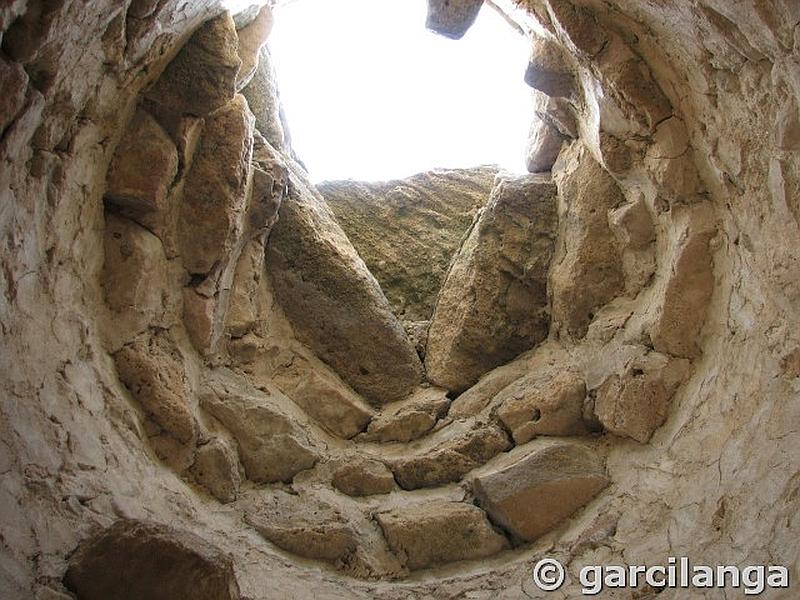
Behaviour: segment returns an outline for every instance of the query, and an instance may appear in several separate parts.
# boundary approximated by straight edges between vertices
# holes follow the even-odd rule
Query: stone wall
[[[792,325],[800,307],[798,278],[800,109],[800,11],[791,0],[685,3],[546,0],[495,3],[533,40],[526,80],[535,90],[536,128],[526,177],[500,176],[454,252],[446,275],[426,292],[433,322],[424,363],[402,322],[402,310],[356,235],[376,222],[351,227],[311,184],[293,155],[263,46],[272,18],[269,8],[235,20],[210,2],[94,2],[15,0],[0,7],[1,147],[0,274],[0,412],[0,590],[15,598],[202,597],[259,598],[545,598],[531,583],[530,567],[543,554],[561,558],[574,578],[582,564],[656,564],[679,554],[707,564],[787,564],[797,578],[799,337]],[[454,38],[467,29],[480,2],[434,1],[428,26]],[[173,569],[160,574],[152,554],[168,557]],[[652,597],[642,588],[622,597]],[[397,582],[422,568],[426,576]]]

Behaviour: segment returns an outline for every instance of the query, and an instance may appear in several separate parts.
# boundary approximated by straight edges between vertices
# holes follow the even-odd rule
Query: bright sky
[[[280,91],[295,149],[315,181],[347,178],[373,180],[399,178],[436,167],[464,167],[495,163],[513,171],[524,172],[524,149],[532,112],[531,91],[522,81],[530,47],[491,7],[484,6],[474,26],[457,42],[425,30],[426,0],[300,0],[277,9],[274,28],[269,41],[277,72]]]

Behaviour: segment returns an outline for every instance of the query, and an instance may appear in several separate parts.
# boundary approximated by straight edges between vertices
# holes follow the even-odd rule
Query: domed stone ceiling
[[[535,94],[526,175],[486,167],[432,171],[394,182],[312,182],[292,147],[265,41],[281,7],[268,3],[232,15],[214,2],[14,0],[0,6],[0,120],[2,401],[0,405],[0,598],[419,599],[581,597],[581,586],[570,583],[555,596],[537,588],[531,569],[543,556],[559,560],[573,583],[584,565],[652,565],[680,555],[708,565],[783,565],[797,578],[800,468],[800,336],[794,326],[800,306],[800,108],[800,6],[790,0],[699,1],[691,3],[560,0],[491,1],[531,42],[531,61],[523,76]],[[484,3],[480,0],[429,0],[428,28],[459,41]],[[662,590],[644,583],[612,597],[649,599]],[[696,589],[692,597],[721,597],[718,590]]]

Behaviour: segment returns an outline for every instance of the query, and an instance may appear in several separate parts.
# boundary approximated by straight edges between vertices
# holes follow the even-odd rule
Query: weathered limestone
[[[418,438],[431,430],[439,419],[443,417],[450,404],[444,390],[436,388],[422,388],[407,399],[384,407],[378,416],[372,419],[367,430],[360,438],[365,441],[390,442],[394,441],[407,442]]]
[[[488,204],[456,256],[440,294],[430,329],[425,363],[429,379],[441,387],[460,392],[470,387],[485,373],[539,343],[547,336],[549,325],[547,290],[547,277],[555,241],[556,227],[555,186],[548,177],[537,175],[517,177],[503,175],[498,180]]]
[[[247,243],[240,254],[234,273],[233,282],[229,295],[229,304],[225,319],[225,329],[232,338],[240,338],[254,329],[256,325],[263,317],[259,311],[264,307],[259,304],[258,292],[264,272],[264,239],[255,238]]]
[[[351,438],[365,429],[375,411],[332,372],[320,368],[302,355],[295,354],[288,363],[277,370],[274,375],[273,380],[277,386],[310,416],[316,420],[321,426],[335,435],[346,439]]]
[[[624,198],[615,181],[586,151],[577,148],[570,151],[570,159],[575,162],[574,168],[559,180],[559,196],[563,213],[563,248],[551,274],[552,311],[554,320],[560,324],[564,332],[575,338],[583,338],[596,311],[623,290],[624,282],[621,257],[609,225],[607,213],[621,204]]]
[[[521,541],[533,541],[562,522],[578,509],[585,505],[609,483],[601,461],[592,450],[575,444],[557,443],[533,449],[525,456],[509,465],[478,476],[472,481],[473,490],[480,504],[493,520]]]
[[[526,153],[526,165],[528,172],[533,173],[547,172],[551,170],[559,155],[563,144],[564,138],[555,127],[537,117],[532,121]]]
[[[535,90],[532,92],[533,98],[533,107],[535,116],[555,129],[565,138],[572,139],[577,139],[579,135],[577,122],[576,109],[567,98],[551,97],[541,92]]]
[[[185,267],[192,274],[208,274],[217,263],[230,256],[242,232],[247,196],[247,188],[253,145],[253,118],[243,96],[237,95],[233,100],[207,119],[200,145],[187,178],[178,224],[180,253]]]
[[[649,332],[654,348],[661,352],[681,357],[692,358],[700,354],[698,339],[705,320],[714,285],[713,264],[710,243],[717,230],[707,206],[701,205],[692,210],[692,218],[682,225],[673,250],[673,256],[667,280],[658,297],[655,320]]]
[[[259,55],[267,40],[274,21],[271,7],[267,4],[262,6],[254,19],[245,26],[237,31],[238,39],[238,54],[241,60],[241,65],[236,80],[236,90],[240,90],[250,82],[258,66]]]
[[[437,170],[415,175],[406,179],[383,182],[329,181],[317,186],[344,231],[378,282],[398,318],[405,322],[430,320],[451,260],[478,212],[488,201],[497,171],[496,167],[479,167],[472,169]]]
[[[270,54],[267,46],[263,46],[259,54],[258,65],[250,82],[243,88],[241,93],[245,96],[256,120],[256,128],[269,142],[275,148],[282,151],[286,149],[287,141],[287,133],[281,117],[281,108],[279,96],[275,81],[275,75]]]
[[[623,205],[609,213],[609,224],[622,252],[623,269],[625,277],[625,287],[626,295],[633,297],[650,281],[656,269],[655,247],[656,235],[654,223],[643,197],[639,196],[631,202]]]
[[[18,63],[9,61],[0,55],[0,83],[4,91],[3,96],[0,100],[0,137],[6,129],[24,106],[28,81],[28,76],[23,67]]]
[[[428,9],[426,27],[435,32],[451,39],[460,39],[473,24],[483,4],[483,0],[428,0]]]
[[[163,431],[180,442],[193,447],[196,437],[196,428],[194,415],[189,404],[186,377],[180,353],[176,346],[166,333],[153,334],[144,334],[114,354],[114,359],[120,379],[147,414]]]
[[[195,456],[195,461],[189,471],[195,480],[221,502],[228,503],[235,500],[241,481],[237,454],[223,438],[213,438],[206,443],[198,446]]]
[[[332,484],[336,489],[349,496],[358,497],[389,493],[396,488],[394,477],[388,467],[383,463],[377,460],[362,458],[350,461],[335,470],[332,479]]]
[[[538,435],[555,435],[566,436],[586,434],[588,429],[583,421],[583,408],[586,395],[586,387],[581,375],[565,366],[563,370],[542,373],[534,372],[524,376],[502,390],[495,399],[498,406],[496,414],[510,431],[516,444],[524,444]]]
[[[609,431],[618,435],[631,438],[641,443],[648,442],[655,430],[663,424],[667,417],[672,397],[689,372],[689,362],[684,359],[673,359],[657,352],[651,352],[629,362],[621,373],[612,375],[597,389],[594,411],[602,425]]]
[[[572,97],[576,91],[576,83],[572,68],[569,64],[561,45],[547,37],[535,37],[533,45],[533,49],[525,75],[525,82],[530,86],[551,97]]]
[[[505,432],[498,425],[480,421],[471,424],[467,430],[419,454],[393,459],[388,463],[399,485],[404,489],[409,490],[440,485],[460,480],[466,473],[483,464],[501,452],[508,450],[512,446]]]
[[[127,129],[116,150],[107,175],[106,202],[125,211],[125,213],[141,223],[148,213],[165,211],[167,207],[169,190],[178,172],[178,153],[175,145],[169,135],[149,113],[139,107],[135,113]]]
[[[192,36],[187,43],[167,67],[164,73],[148,91],[145,95],[149,100],[166,107],[174,112],[191,114],[203,117],[227,104],[235,95],[237,78],[242,62],[238,54],[238,39],[234,22],[229,13],[225,12],[203,24]]]
[[[294,173],[291,180],[289,197],[282,204],[279,220],[272,232],[267,249],[267,270],[271,277],[277,299],[292,324],[299,339],[307,344],[351,386],[376,406],[403,398],[421,379],[422,369],[417,354],[390,308],[377,283],[337,224],[322,198]]]
[[[356,550],[358,541],[356,531],[337,511],[335,507],[322,500],[294,496],[279,490],[251,495],[242,507],[245,515],[245,521],[265,538],[280,548],[303,557],[341,564],[346,563]]]
[[[64,580],[67,587],[83,600],[174,600],[178,598],[191,598],[199,600],[238,600],[240,595],[232,558],[198,535],[153,522],[122,519],[81,543],[76,553],[72,555]]]
[[[284,481],[289,482],[298,472],[312,467],[319,459],[319,450],[295,412],[291,410],[291,401],[276,390],[257,390],[249,386],[244,379],[222,370],[209,379],[200,394],[200,405],[221,422],[237,441],[239,454],[249,480],[265,483]]]
[[[132,221],[107,213],[104,243],[103,285],[106,302],[113,314],[113,326],[109,328],[108,337],[112,339],[111,345],[117,347],[152,325],[166,326],[173,316],[173,308],[167,287],[169,270],[163,246],[156,236]]]
[[[461,394],[452,403],[447,415],[455,418],[469,417],[476,415],[482,411],[500,391],[530,371],[529,360],[530,353],[526,353],[516,359],[490,371],[482,377],[477,383]]]
[[[475,506],[459,502],[439,502],[426,503],[377,514],[376,518],[391,548],[409,569],[415,570],[460,560],[483,558],[495,554],[508,547],[508,541],[493,529],[484,512]]]
[[[630,120],[649,133],[653,133],[657,125],[673,114],[671,104],[654,80],[648,67],[634,52],[620,36],[614,34],[609,37],[609,42],[598,57],[597,64],[604,78],[610,93],[616,95],[616,102]]]

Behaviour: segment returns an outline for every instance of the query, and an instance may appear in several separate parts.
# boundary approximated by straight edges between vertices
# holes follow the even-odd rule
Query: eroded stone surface
[[[551,97],[571,97],[575,92],[576,88],[575,75],[566,57],[562,46],[550,38],[537,36],[533,44],[533,51],[525,75],[525,82],[532,87]]]
[[[414,570],[459,560],[483,558],[495,554],[509,546],[506,538],[494,530],[482,510],[472,505],[458,502],[431,502],[383,513],[377,513],[376,517],[391,548],[409,569]]]
[[[167,133],[151,115],[142,109],[137,109],[122,139],[118,145],[107,175],[106,201],[125,210],[135,218],[141,219],[147,213],[165,210],[167,202],[169,189],[178,172],[178,153],[175,145]]]
[[[714,286],[713,263],[710,244],[715,232],[715,226],[705,207],[701,207],[696,218],[684,228],[677,242],[669,275],[662,292],[655,321],[649,334],[656,350],[677,356],[690,358],[699,355],[698,337],[703,326]]]
[[[394,473],[396,480],[401,487],[408,490],[439,485],[460,480],[466,473],[483,464],[496,455],[511,448],[511,444],[506,434],[499,426],[484,422],[475,422],[465,431],[419,454],[392,460],[390,466]]]
[[[120,379],[130,391],[133,397],[141,404],[145,411],[162,430],[180,442],[192,446],[196,437],[196,427],[193,413],[189,404],[186,377],[181,356],[174,342],[164,333],[152,335],[144,334],[114,354],[114,359]]]
[[[209,379],[200,394],[200,404],[226,427],[237,441],[239,454],[248,478],[253,481],[266,483],[291,480],[298,472],[312,467],[319,459],[319,450],[291,409],[291,401],[276,390],[257,390],[249,386],[243,378],[222,370]]]
[[[527,147],[526,167],[529,173],[538,173],[550,171],[559,156],[564,140],[560,132],[553,126],[537,117],[533,122],[531,126]]]
[[[425,363],[429,379],[441,387],[460,392],[474,384],[483,374],[536,345],[547,336],[549,325],[547,290],[547,277],[555,243],[556,223],[555,186],[548,177],[539,175],[517,177],[505,175],[499,178],[487,206],[472,229],[454,260],[439,296],[429,334]]]
[[[445,391],[437,388],[423,388],[405,400],[384,407],[380,414],[372,419],[366,432],[361,438],[365,441],[389,442],[393,441],[406,442],[416,439],[430,431],[447,410],[450,403]]]
[[[332,485],[344,494],[357,497],[388,493],[396,488],[394,477],[388,467],[380,461],[361,458],[346,463],[335,470],[333,474]]]
[[[233,100],[207,119],[198,151],[188,175],[179,218],[179,244],[182,261],[187,270],[194,274],[206,274],[231,253],[242,232],[246,200],[248,178],[253,145],[253,118],[245,100],[241,95],[237,95]]]
[[[282,204],[279,220],[271,234],[267,250],[267,269],[271,277],[277,298],[300,339],[306,343],[350,385],[374,404],[381,405],[404,397],[421,380],[422,368],[417,354],[390,308],[377,283],[340,228],[322,198],[295,173],[292,177],[289,196]]]
[[[199,484],[205,488],[222,503],[232,502],[235,498],[241,482],[238,457],[236,453],[226,441],[221,438],[214,438],[197,448],[195,461],[190,470],[191,474]]]
[[[331,181],[322,183],[318,187],[342,228],[380,285],[396,315],[403,321],[422,321],[431,319],[438,294],[452,259],[479,210],[488,202],[497,169],[492,166],[470,169],[439,170],[418,174],[406,179],[383,182]]]
[[[192,114],[203,117],[233,100],[236,88],[236,81],[242,62],[238,54],[238,39],[234,21],[229,13],[225,12],[203,24],[192,36],[187,43],[167,67],[164,73],[147,93],[147,98],[176,112]]]
[[[681,359],[673,359],[657,352],[651,352],[629,362],[622,373],[612,375],[596,390],[595,413],[605,428],[613,433],[645,443],[650,439],[654,431],[663,424],[667,416],[673,394],[687,375],[689,367],[688,361]]]
[[[104,246],[103,286],[107,304],[114,314],[114,323],[109,332],[115,346],[130,339],[151,325],[165,325],[170,320],[172,304],[166,284],[169,272],[164,249],[159,239],[147,230],[132,221],[107,213]]]
[[[282,491],[276,491],[260,494],[251,494],[244,501],[245,520],[268,540],[283,549],[303,557],[343,564],[355,553],[358,541],[356,533],[334,506],[321,500],[312,500],[291,495]]]
[[[559,195],[563,213],[563,249],[559,250],[560,258],[551,273],[552,305],[553,318],[564,328],[566,333],[576,338],[583,337],[597,310],[623,290],[624,283],[621,257],[609,225],[607,213],[623,201],[623,196],[617,185],[607,172],[585,152],[576,147],[571,160],[576,161],[574,169],[563,176],[559,183]]]
[[[232,558],[199,536],[192,533],[153,522],[122,519],[84,541],[70,560],[65,579],[66,586],[84,600],[140,600],[144,598],[155,600],[173,600],[177,598],[195,598],[199,600],[239,600],[240,595]]]
[[[537,435],[555,435],[566,436],[587,434],[587,427],[583,420],[583,407],[586,394],[586,387],[581,375],[564,364],[562,371],[559,364],[559,370],[542,373],[534,372],[524,376],[502,390],[495,399],[498,406],[496,414],[510,431],[516,444],[524,444]]]
[[[597,495],[609,482],[602,463],[598,456],[589,449],[575,444],[559,443],[531,450],[527,455],[509,465],[476,477],[472,482],[473,490],[480,504],[494,521],[510,532],[518,540],[533,541],[559,524]]]
[[[258,66],[259,56],[271,31],[274,20],[271,5],[263,5],[251,22],[237,31],[238,39],[238,54],[241,60],[241,65],[236,80],[236,89],[240,90],[250,82]]]

